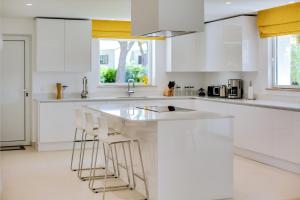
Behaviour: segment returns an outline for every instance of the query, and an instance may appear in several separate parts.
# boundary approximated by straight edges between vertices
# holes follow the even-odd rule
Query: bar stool
[[[144,199],[149,199],[149,195],[147,183],[141,151],[141,147],[139,141],[135,139],[128,138],[121,135],[108,135],[108,124],[106,119],[102,116],[98,116],[98,127],[97,131],[91,131],[92,126],[92,116],[90,113],[86,113],[87,124],[90,124],[87,129],[87,133],[93,134],[94,138],[94,144],[97,143],[97,145],[93,145],[92,159],[91,166],[90,174],[89,187],[94,193],[103,192],[103,200],[105,200],[105,195],[107,191],[111,191],[127,189],[135,189],[136,187],[135,175],[132,155],[132,151],[131,144],[136,143],[138,148],[139,157],[142,171],[142,175],[141,179],[144,183],[146,194],[146,198]],[[123,153],[127,178],[128,183],[124,185],[114,186],[107,186],[107,181],[109,177],[108,171],[109,165],[109,159],[112,159],[114,164],[116,159],[116,164],[113,165],[113,168],[117,167],[118,176],[120,175],[119,168],[118,158],[117,145],[121,145]],[[105,164],[104,185],[103,187],[95,187],[95,184],[97,164],[99,145],[100,141],[102,143],[105,151],[105,146],[108,150],[108,155],[104,155]],[[131,172],[131,180],[129,170],[125,148],[125,144],[127,144],[129,153],[130,166]],[[113,154],[113,146],[115,150]],[[130,183],[132,178],[132,184]]]
[[[90,170],[90,168],[83,168],[83,165],[85,156],[86,142],[92,142],[95,140],[93,139],[87,139],[86,128],[86,124],[85,113],[80,109],[76,109],[75,112],[75,125],[76,125],[73,143],[72,155],[71,156],[71,163],[70,167],[72,171],[77,171],[77,174],[80,179],[84,181],[90,178],[91,177],[86,176],[82,176],[82,171],[85,170]],[[76,147],[76,143],[80,143],[80,152],[79,157],[78,168],[73,168],[74,156]],[[113,129],[109,129],[110,134],[117,134],[117,131]],[[99,128],[97,124],[93,124],[93,131],[95,131]],[[78,137],[78,132],[81,133],[81,139],[77,139]]]
[[[75,109],[75,132],[74,136],[72,152],[71,159],[70,169],[73,171],[77,171],[79,169],[73,167],[74,157],[75,150],[76,146],[76,143],[81,143],[81,147],[82,149],[82,144],[85,131],[85,123],[84,114],[81,109]],[[81,133],[81,140],[78,140],[77,137],[78,132]],[[81,150],[80,152],[80,156],[79,161],[81,160]]]

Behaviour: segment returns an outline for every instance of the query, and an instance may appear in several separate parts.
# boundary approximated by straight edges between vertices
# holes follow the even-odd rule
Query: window
[[[286,36],[279,36],[274,38],[273,45],[273,64],[273,87],[286,88],[296,88],[300,87],[300,35],[290,35]]]
[[[133,79],[137,84],[142,84],[146,85],[150,84],[152,71],[151,64],[151,56],[152,41],[142,40],[126,40],[104,39],[99,39],[100,58],[99,81],[100,84],[122,84],[127,83],[129,79]]]
[[[103,65],[108,65],[109,61],[109,55],[100,55],[100,64]]]

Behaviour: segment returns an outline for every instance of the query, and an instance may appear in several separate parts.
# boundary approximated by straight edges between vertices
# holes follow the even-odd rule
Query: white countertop
[[[294,103],[278,101],[264,100],[257,100],[235,99],[229,99],[209,97],[200,97],[178,96],[173,97],[155,96],[134,96],[132,97],[91,97],[84,99],[83,99],[79,97],[74,97],[66,98],[59,100],[56,99],[43,97],[44,98],[35,98],[36,101],[40,103],[50,103],[73,102],[89,102],[112,101],[123,101],[146,100],[174,100],[183,99],[212,101],[214,102],[234,104],[240,105],[260,107],[275,109],[283,110],[294,111],[300,112],[300,103]]]
[[[182,99],[193,99],[192,97],[182,96],[167,97],[165,96],[136,96],[128,97],[124,96],[121,96],[117,97],[90,97],[86,98],[74,97],[69,97],[61,99],[57,99],[44,97],[35,98],[33,99],[37,101],[40,103],[51,103],[70,102],[86,102],[105,101],[123,101],[142,100],[163,100]]]
[[[233,116],[207,112],[198,111],[180,112],[182,111],[174,112],[166,112],[160,113],[152,111],[145,110],[130,106],[126,106],[121,104],[119,105],[97,105],[87,106],[87,108],[116,117],[126,120],[133,121],[163,121],[180,120],[184,120],[207,119],[212,119],[229,118],[233,118]]]
[[[257,100],[237,99],[228,99],[222,98],[204,97],[195,97],[201,100],[217,102],[221,103],[225,103],[241,105],[251,106],[268,108],[275,109],[283,110],[294,111],[300,112],[300,103],[294,103],[278,101],[264,100]]]

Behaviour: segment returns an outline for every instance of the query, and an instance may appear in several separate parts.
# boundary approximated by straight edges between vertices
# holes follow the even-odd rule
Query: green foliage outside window
[[[143,82],[143,77],[146,76],[147,76],[147,72],[146,67],[145,67],[141,65],[128,65],[127,64],[126,69],[125,81],[128,82],[128,79],[132,79],[135,80],[136,83],[140,83]]]
[[[299,84],[300,86],[300,36],[297,36],[297,41],[296,43],[292,45],[291,52],[291,75],[292,85],[298,86]]]
[[[116,78],[117,70],[113,68],[108,67],[104,67],[104,66],[100,68],[100,75],[99,79],[100,77],[100,82],[103,83],[114,83],[116,82]]]
[[[143,78],[148,74],[146,67],[145,67],[141,65],[127,65],[126,67],[125,82],[128,82],[128,79],[134,79],[136,83],[141,83],[143,82]],[[117,71],[118,70],[113,67],[101,66],[100,69],[100,76],[99,78],[101,83],[115,83],[116,81]]]

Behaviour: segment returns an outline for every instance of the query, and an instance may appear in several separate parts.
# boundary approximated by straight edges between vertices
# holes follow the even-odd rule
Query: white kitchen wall
[[[300,103],[300,92],[280,91],[274,91],[266,90],[267,87],[268,89],[271,85],[270,81],[272,76],[271,71],[270,52],[271,52],[270,41],[267,39],[260,39],[259,48],[258,50],[260,55],[259,60],[259,64],[258,68],[256,72],[218,72],[204,73],[203,76],[204,82],[203,86],[206,88],[209,85],[216,85],[227,84],[227,79],[241,78],[244,82],[244,93],[245,93],[244,97],[247,97],[247,89],[250,81],[254,82],[253,83],[254,91],[256,98],[277,101],[287,101],[291,102]]]
[[[82,89],[82,78],[87,75],[89,83],[88,84],[90,95],[95,96],[106,96],[125,95],[127,90],[126,86],[124,87],[98,87],[99,49],[98,40],[94,38],[92,46],[93,50],[92,61],[92,72],[87,74],[83,73],[59,73],[37,72],[33,72],[33,93],[36,95],[41,95],[50,94],[50,97],[53,97],[55,93],[55,82],[61,82],[65,85],[69,86],[65,92],[71,95],[79,95]],[[166,86],[169,80],[174,80],[180,84],[189,85],[193,85],[200,88],[202,78],[201,77],[201,73],[165,73],[165,43],[161,41],[156,41],[154,50],[156,58],[154,63],[155,71],[154,75],[155,77],[155,87],[138,87],[135,89],[138,96],[143,95],[162,95],[163,88]]]
[[[270,74],[269,70],[268,49],[269,47],[267,39],[261,40],[259,49],[260,59],[257,72],[233,72],[189,73],[165,73],[165,57],[164,42],[157,42],[156,49],[156,83],[157,87],[140,88],[136,88],[137,95],[160,95],[163,89],[169,80],[176,80],[179,84],[186,85],[194,85],[197,87],[207,87],[207,85],[226,84],[228,79],[233,78],[241,78],[244,80],[245,92],[250,80],[253,80],[255,94],[259,98],[265,98],[275,100],[300,101],[300,93],[271,91],[265,90],[269,85],[268,78]],[[47,73],[33,72],[33,80],[32,91],[34,96],[43,96],[55,93],[55,82],[61,82],[69,86],[66,92],[69,94],[77,93],[77,94],[81,92],[81,79],[86,74],[78,73]],[[32,68],[35,69],[35,26],[34,19],[25,18],[17,19],[3,18],[3,33],[6,34],[29,35],[32,37],[33,46],[32,51]],[[121,95],[125,94],[127,88],[97,88],[96,65],[97,57],[93,55],[93,69],[94,73],[87,74],[89,79],[89,89],[92,95],[100,96]],[[94,48],[97,43],[94,42]]]
[[[94,49],[92,58],[93,60],[92,72],[87,74],[81,73],[64,73],[42,72],[35,72],[36,65],[35,31],[35,23],[34,19],[28,18],[3,18],[3,33],[10,35],[29,35],[32,39],[32,91],[33,97],[54,97],[55,91],[55,83],[60,82],[70,87],[66,91],[66,95],[79,95],[82,89],[82,80],[83,76],[87,75],[89,82],[89,91],[91,96],[101,96],[124,95],[126,92],[126,87],[122,88],[103,87],[99,88],[97,82],[97,74],[98,68],[97,63],[99,59],[97,50],[98,46],[97,42],[93,40],[93,49]],[[174,80],[183,85],[193,85],[198,88],[203,84],[202,80],[203,80],[201,73],[165,73],[165,43],[159,40],[155,45],[155,57],[156,55],[155,67],[156,87],[142,87],[136,88],[136,95],[161,95],[164,87],[166,86],[169,80]]]

